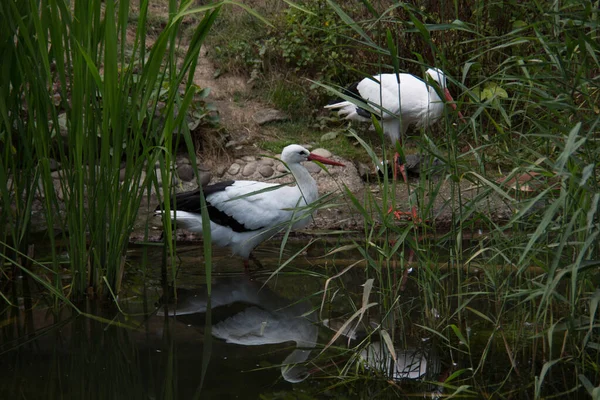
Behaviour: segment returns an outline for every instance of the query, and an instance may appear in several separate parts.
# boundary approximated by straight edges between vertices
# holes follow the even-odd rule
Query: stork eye
[[[304,150],[302,150],[297,153],[300,155],[304,155],[302,156],[308,155]]]

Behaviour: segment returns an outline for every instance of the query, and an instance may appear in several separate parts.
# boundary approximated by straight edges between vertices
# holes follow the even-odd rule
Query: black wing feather
[[[356,82],[346,88],[342,89],[342,93],[347,96],[354,98],[365,103],[369,102],[361,96],[358,90],[358,86],[360,82]],[[365,109],[360,107],[356,107],[356,111],[359,116],[366,118],[371,118],[372,113],[371,113]],[[342,102],[347,101],[339,97],[329,102],[328,105],[333,105]],[[375,116],[379,121],[380,117],[375,114]]]
[[[207,210],[209,218],[212,222],[222,226],[226,226],[238,233],[252,231],[233,217],[228,215],[217,208],[207,200]],[[176,200],[177,210],[201,214],[200,197],[200,189],[192,192],[178,193],[172,201],[173,204]],[[224,190],[235,182],[231,180],[217,183],[203,187],[203,190],[205,197]],[[159,210],[164,207],[159,206],[156,210]]]

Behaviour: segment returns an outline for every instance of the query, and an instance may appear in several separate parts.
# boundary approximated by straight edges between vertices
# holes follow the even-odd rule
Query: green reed
[[[190,137],[184,118],[198,88],[193,83],[193,75],[201,46],[223,2],[192,9],[192,1],[169,1],[170,16],[167,24],[148,50],[146,25],[148,1],[140,1],[138,23],[134,31],[128,32],[131,2],[78,1],[72,2],[59,0],[47,2],[26,1],[5,3],[0,8],[5,23],[2,28],[4,70],[0,111],[2,118],[1,132],[3,157],[0,175],[2,182],[2,223],[9,228],[1,243],[22,251],[28,240],[33,200],[40,199],[47,226],[61,233],[69,258],[69,272],[73,279],[67,287],[62,285],[54,235],[50,234],[54,262],[52,280],[58,293],[77,297],[85,293],[106,296],[105,283],[118,294],[125,266],[124,254],[143,199],[152,189],[170,191],[172,152],[179,137]],[[177,42],[179,28],[183,19],[200,15],[189,44],[180,51]],[[155,185],[154,163],[162,165],[162,189]],[[52,177],[50,162],[59,162],[58,176]],[[136,38],[128,41],[128,35]]]
[[[339,42],[362,50],[351,67],[364,75],[410,68],[415,64],[441,67],[449,76],[449,84],[464,92],[457,101],[469,124],[454,124],[448,113],[438,126],[420,134],[419,152],[438,156],[444,163],[439,182],[422,179],[412,189],[410,204],[395,205],[394,192],[408,189],[385,178],[379,182],[380,200],[368,193],[362,200],[347,191],[347,196],[365,222],[364,239],[354,243],[366,261],[365,281],[376,278],[370,301],[378,302],[379,325],[372,330],[371,341],[390,336],[399,347],[405,346],[411,335],[433,337],[458,365],[446,382],[448,393],[470,392],[502,397],[521,390],[537,398],[556,393],[594,392],[600,363],[600,338],[597,333],[599,246],[598,126],[600,119],[597,74],[599,65],[598,12],[591,2],[537,2],[529,4],[471,2],[467,4],[477,18],[467,20],[457,6],[453,11],[442,5],[428,5],[425,9],[403,3],[380,9],[369,4],[364,13],[354,17],[344,12],[344,3],[326,2],[357,35],[341,37]],[[388,212],[389,206],[407,208],[417,203],[426,222],[420,228],[398,224]],[[410,295],[401,288],[400,277],[408,267],[401,255],[405,243],[417,253],[408,285],[416,285],[418,292]],[[432,221],[441,206],[452,210],[449,230],[438,230]],[[376,164],[380,158],[365,141],[354,135]],[[441,260],[434,252],[439,244],[450,251],[448,260]],[[508,26],[497,12],[501,5],[512,22]],[[323,299],[340,289],[332,280]],[[500,373],[494,365],[500,361],[509,367]],[[441,199],[440,182],[450,189]],[[332,93],[340,95],[339,87],[327,86]],[[421,43],[420,47],[406,48],[407,43]],[[379,59],[375,69],[368,60]],[[562,367],[576,372],[563,374]]]

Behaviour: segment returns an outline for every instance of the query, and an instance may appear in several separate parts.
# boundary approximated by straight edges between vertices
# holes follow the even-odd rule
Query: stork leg
[[[393,179],[397,180],[399,171],[405,183],[408,184],[408,180],[406,170],[404,163],[399,162],[400,156],[397,151],[394,156]],[[391,207],[388,213],[393,212],[396,219],[402,219],[402,216],[411,216],[414,223],[420,223],[422,222],[418,215],[416,206],[413,207],[411,211],[398,211],[400,210],[393,211]]]
[[[264,269],[264,268],[261,262],[252,254],[251,252],[250,257],[252,260],[256,265],[259,269]]]

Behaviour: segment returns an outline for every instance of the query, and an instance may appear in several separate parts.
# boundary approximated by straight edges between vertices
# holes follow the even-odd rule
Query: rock
[[[267,165],[263,165],[259,167],[259,172],[263,177],[267,178],[270,177],[274,174],[274,170],[271,166]]]
[[[60,163],[54,159],[53,158],[49,158],[51,159],[48,159],[49,167],[50,171],[55,171],[59,169],[60,167]]]
[[[196,163],[197,165],[198,171],[200,171],[211,172],[211,168],[202,163],[202,161],[198,158]]]
[[[360,162],[356,162],[355,165],[357,169],[359,175],[362,180],[368,180],[371,174],[371,172],[370,168],[367,164]]]
[[[285,172],[288,172],[287,168],[281,163],[279,163],[278,165],[277,163],[276,170],[283,173]]]
[[[274,165],[274,160],[270,158],[260,158],[262,159],[258,160],[259,164],[263,165],[272,166]]]
[[[233,161],[241,166],[244,166],[246,163],[247,162],[242,159],[236,159]]]
[[[157,168],[155,172],[157,181],[158,186],[162,185],[162,176],[160,168]],[[171,185],[176,185],[179,183],[179,179],[175,175],[171,175]]]
[[[59,130],[60,134],[65,139],[68,135],[67,119],[67,115],[66,113],[62,113],[58,115]]]
[[[331,158],[332,157],[332,153],[325,149],[321,148],[318,148],[310,152],[312,153],[319,156],[327,158]]]
[[[257,124],[262,125],[270,122],[279,121],[284,121],[289,119],[289,116],[285,113],[279,110],[273,109],[265,109],[257,112],[252,116],[253,119]]]
[[[56,171],[52,171],[50,174],[53,179],[60,179],[62,174],[62,170],[54,170]]]
[[[312,174],[316,174],[321,172],[321,167],[316,164],[311,162],[305,164],[306,169]]]
[[[235,175],[239,172],[241,167],[240,164],[236,163],[233,163],[229,168],[227,172],[231,175]]]
[[[216,176],[220,178],[221,177],[222,177],[227,170],[227,167],[223,165],[219,166],[218,166],[215,171]]]
[[[251,162],[256,161],[256,158],[253,156],[244,156],[243,155],[242,160],[246,162]]]
[[[253,175],[256,172],[257,168],[257,163],[255,162],[251,162],[244,166],[244,167],[242,171],[242,175],[246,177]]]
[[[121,168],[120,170],[119,177],[119,181],[122,182],[125,180],[126,174],[126,168]]]
[[[204,171],[199,171],[200,182],[201,186],[205,186],[209,184],[210,180],[212,179],[212,175],[210,172]]]
[[[191,165],[191,162],[188,157],[181,155],[180,155],[176,157],[176,163],[178,166],[183,165]]]
[[[177,167],[177,173],[180,179],[187,182],[192,181],[194,178],[194,172],[192,166],[188,164],[182,164]]]

